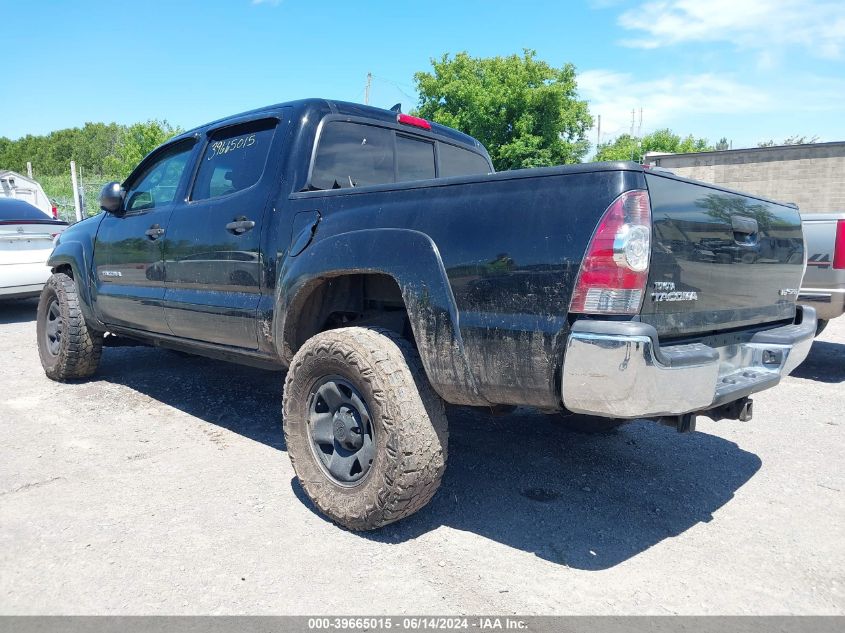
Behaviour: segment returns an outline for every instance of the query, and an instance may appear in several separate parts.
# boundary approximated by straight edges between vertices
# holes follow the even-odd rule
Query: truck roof
[[[229,120],[260,113],[266,111],[276,110],[282,107],[290,107],[302,114],[309,112],[328,114],[335,114],[368,118],[387,123],[396,123],[397,112],[362,104],[318,98],[308,98],[265,106],[228,116],[209,122],[188,130],[180,136],[189,136],[195,133]],[[478,150],[484,151],[483,145],[471,136],[432,121],[431,126],[431,133],[453,142]]]

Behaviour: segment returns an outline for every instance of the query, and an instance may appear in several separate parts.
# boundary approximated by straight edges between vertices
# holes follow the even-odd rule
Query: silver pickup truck
[[[838,213],[810,214],[802,216],[802,221],[808,258],[806,271],[800,290],[799,303],[812,305],[816,310],[818,318],[817,334],[823,330],[829,320],[841,316],[845,311],[845,212]]]

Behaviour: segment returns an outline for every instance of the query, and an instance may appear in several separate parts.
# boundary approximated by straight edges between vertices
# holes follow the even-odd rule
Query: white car
[[[54,245],[54,238],[69,225],[65,222],[57,220],[25,201],[11,198],[0,198],[0,300],[38,296],[51,273],[46,263]]]

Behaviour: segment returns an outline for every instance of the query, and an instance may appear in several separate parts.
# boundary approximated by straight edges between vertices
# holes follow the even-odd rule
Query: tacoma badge
[[[652,301],[657,302],[698,301],[697,291],[676,291],[674,282],[653,282],[654,291],[651,295]]]

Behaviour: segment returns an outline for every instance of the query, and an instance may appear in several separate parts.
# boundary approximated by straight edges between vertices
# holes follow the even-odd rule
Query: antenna
[[[401,102],[397,103],[390,108],[390,110],[396,113],[401,113],[402,108],[401,106]]]

